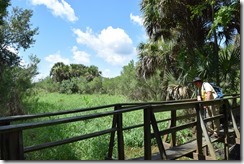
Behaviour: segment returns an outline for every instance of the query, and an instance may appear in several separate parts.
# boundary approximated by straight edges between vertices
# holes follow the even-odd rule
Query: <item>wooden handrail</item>
[[[23,153],[26,153],[60,145],[78,141],[102,135],[111,133],[109,153],[109,159],[111,157],[113,142],[117,142],[118,146],[118,159],[125,160],[124,149],[124,140],[123,131],[141,127],[144,127],[144,159],[151,159],[151,139],[156,138],[158,143],[162,139],[157,135],[174,134],[173,143],[175,143],[176,132],[191,127],[200,125],[196,120],[182,125],[176,125],[176,121],[196,116],[196,114],[191,114],[187,116],[177,116],[176,111],[184,109],[195,108],[198,106],[202,106],[213,105],[222,105],[229,100],[240,98],[240,96],[233,95],[232,97],[215,100],[205,101],[196,101],[196,99],[181,100],[177,101],[140,103],[122,103],[100,106],[96,107],[76,109],[63,111],[32,115],[13,116],[0,118],[0,139],[0,152],[4,155],[0,155],[1,159],[23,159]],[[87,134],[52,142],[45,143],[38,145],[23,147],[23,139],[22,134],[23,130],[56,125],[79,121],[83,121],[108,116],[114,116],[112,127],[99,131]],[[68,117],[42,121],[26,123],[11,124],[9,125],[3,123],[8,123],[14,121],[32,119],[75,113],[108,108],[113,108],[115,110],[107,111],[102,111],[98,113],[90,114],[86,114],[79,116],[70,116]],[[144,115],[144,123],[125,127],[123,124],[123,118],[122,114],[134,111],[143,111]],[[154,113],[167,112],[171,110],[171,118],[160,120],[155,119]],[[166,121],[171,121],[171,126],[167,129],[159,131],[157,124]],[[214,117],[202,119],[201,126],[203,126],[203,122],[207,122],[216,119],[223,118],[225,114],[220,114]],[[15,144],[5,145],[3,143],[5,139]],[[10,157],[8,153],[21,153],[15,156]],[[160,144],[160,152],[166,153],[164,149]],[[165,159],[167,158],[166,154],[161,154],[161,158]],[[157,132],[151,133],[151,124],[153,124],[153,130]],[[114,140],[116,131],[117,133],[117,141]],[[233,107],[239,109],[238,105]],[[11,141],[7,138],[11,136]],[[10,152],[3,152],[7,150]],[[200,141],[198,144],[202,144]]]

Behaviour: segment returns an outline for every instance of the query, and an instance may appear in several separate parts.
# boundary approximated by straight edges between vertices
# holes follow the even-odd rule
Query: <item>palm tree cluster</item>
[[[84,77],[88,82],[93,80],[96,77],[100,77],[102,72],[97,69],[99,68],[93,65],[89,66],[89,67],[82,64],[74,64],[66,65],[62,62],[58,62],[54,64],[54,65],[51,69],[50,74],[51,78],[56,82],[61,82],[65,80],[69,80],[75,77],[80,78],[80,77]]]
[[[179,87],[188,87],[190,82],[195,76],[199,76],[207,81],[213,81],[222,87],[225,87],[227,92],[240,92],[239,88],[240,82],[239,78],[240,74],[240,43],[238,39],[240,36],[240,2],[237,0],[176,0],[142,0],[140,4],[143,15],[145,28],[149,37],[148,43],[141,43],[138,47],[138,54],[139,60],[137,70],[137,74],[145,79],[151,78],[159,69],[163,87],[163,92],[174,93],[174,87],[179,91]],[[179,95],[172,97],[180,97]]]

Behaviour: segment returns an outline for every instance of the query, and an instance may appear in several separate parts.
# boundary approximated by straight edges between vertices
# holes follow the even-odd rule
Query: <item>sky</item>
[[[24,51],[21,49],[18,55],[23,58],[23,63],[28,63],[30,54],[36,55],[40,60],[38,67],[39,76],[38,74],[34,80],[38,80],[48,76],[53,65],[58,62],[62,62],[67,65],[72,64],[83,64],[87,66],[94,65],[102,72],[102,76],[112,78],[120,75],[124,65],[126,65],[132,60],[137,61],[137,46],[142,42],[146,42],[147,38],[146,32],[142,24],[142,14],[140,10],[140,4],[141,0],[11,0],[10,10],[14,7],[19,7],[25,9],[29,9],[33,11],[33,15],[31,19],[32,28],[39,28],[39,34],[33,38],[37,41],[30,48]]]

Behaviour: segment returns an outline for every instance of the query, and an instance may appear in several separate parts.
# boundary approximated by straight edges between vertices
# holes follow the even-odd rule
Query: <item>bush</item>
[[[59,90],[59,83],[53,82],[53,81],[49,76],[45,78],[44,79],[36,83],[35,88],[42,90],[44,90],[48,92],[58,92]]]

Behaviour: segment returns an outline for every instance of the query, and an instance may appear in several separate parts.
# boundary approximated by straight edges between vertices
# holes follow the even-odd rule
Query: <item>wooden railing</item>
[[[47,149],[52,147],[75,142],[107,134],[110,134],[110,141],[108,147],[108,152],[105,159],[113,159],[114,144],[117,143],[117,160],[129,160],[125,155],[125,142],[124,131],[128,130],[132,130],[136,128],[143,127],[144,133],[144,156],[141,158],[139,157],[135,159],[138,159],[150,160],[155,158],[162,159],[176,159],[184,155],[188,155],[190,153],[184,153],[180,155],[168,154],[167,151],[171,150],[175,147],[186,144],[186,143],[177,144],[177,132],[184,129],[196,127],[197,134],[195,139],[197,143],[196,151],[191,152],[194,156],[195,159],[216,159],[211,139],[208,137],[205,125],[205,123],[214,119],[227,119],[230,115],[235,131],[236,141],[240,143],[240,134],[236,124],[234,115],[232,109],[238,111],[240,108],[240,104],[236,99],[240,99],[240,95],[233,95],[219,100],[205,101],[196,101],[196,99],[191,99],[175,101],[154,102],[146,103],[132,103],[114,104],[88,108],[70,110],[58,112],[30,115],[23,115],[6,117],[0,118],[0,156],[2,160],[25,160],[25,153]],[[110,115],[113,119],[111,128],[105,129],[100,131],[96,131],[86,134],[56,141],[29,146],[24,146],[23,139],[23,134],[25,130],[57,125],[80,121],[85,121],[89,119],[102,118]],[[123,114],[133,111],[143,111],[143,123],[125,127],[123,124]],[[222,113],[212,118],[203,118],[202,116],[203,106],[208,105],[221,105]],[[227,120],[224,124],[224,128],[225,158],[228,159],[228,127],[229,122]],[[162,120],[156,120],[155,114],[160,113],[168,112],[172,113],[169,118]],[[156,139],[159,152],[157,157],[152,152],[151,147],[153,138]],[[195,113],[185,116],[178,116],[177,111],[193,109]],[[98,111],[104,109],[110,109],[110,111],[103,111],[94,113],[75,116],[68,116],[68,114],[74,114],[86,112]],[[164,143],[167,135],[171,135],[171,140],[169,148],[166,149]],[[179,125],[179,120],[185,119],[190,117],[195,118],[193,121]],[[169,124],[168,129],[159,129],[159,125],[166,122]],[[206,145],[209,149],[210,155],[203,153],[203,149]],[[50,120],[38,121],[39,118],[48,118]],[[54,119],[53,116],[62,116],[62,118]],[[165,139],[161,139],[164,135]],[[201,139],[205,137],[204,141]]]

